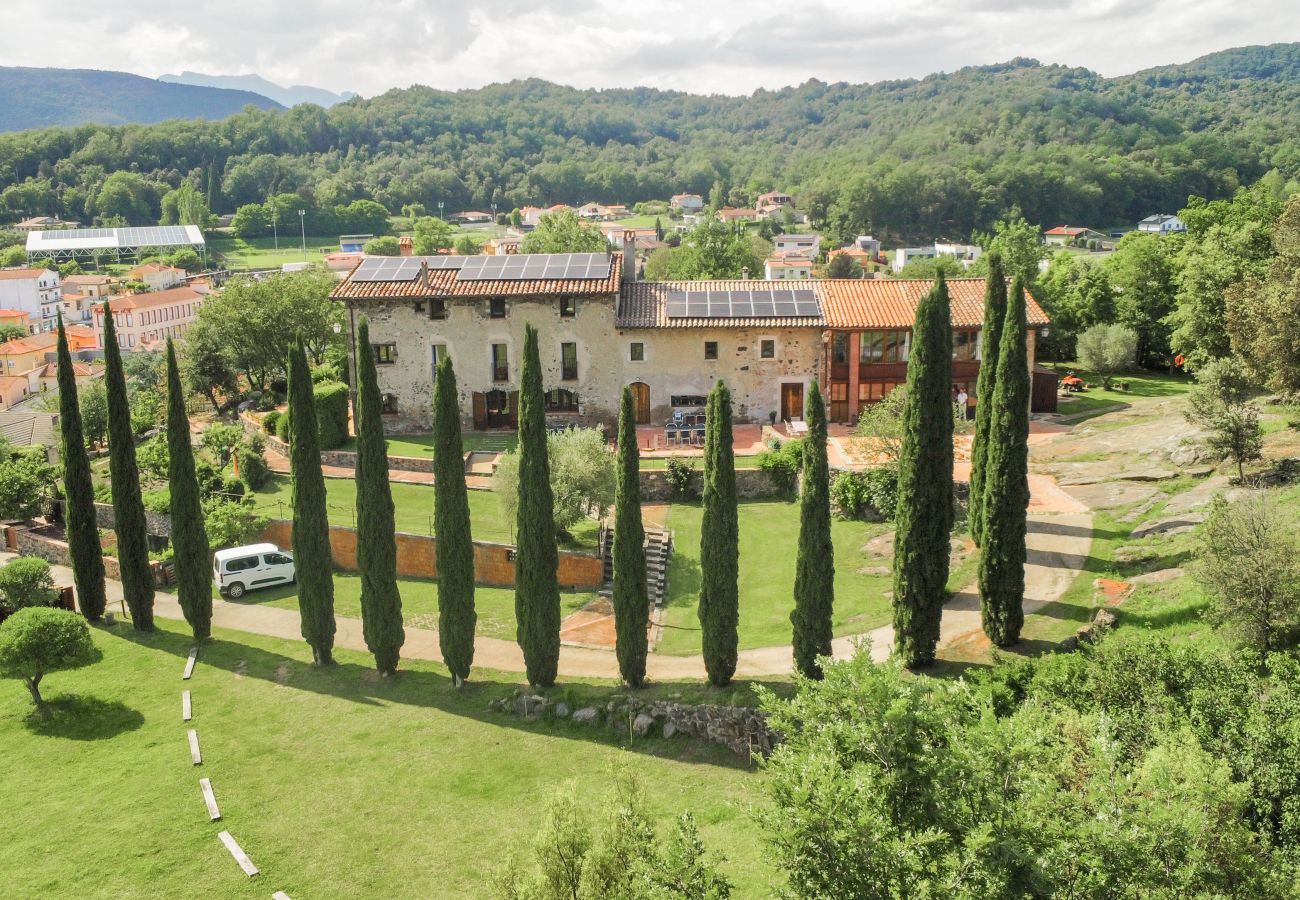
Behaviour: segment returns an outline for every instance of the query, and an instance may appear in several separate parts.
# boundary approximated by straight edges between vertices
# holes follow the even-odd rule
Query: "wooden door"
[[[636,382],[629,385],[634,405],[635,421],[637,425],[646,425],[650,423],[650,397],[648,384]]]
[[[484,393],[480,392],[473,392],[472,397],[472,405],[473,427],[477,430],[484,430],[487,426],[486,398]]]
[[[509,392],[506,416],[507,423],[510,428],[518,428],[518,413],[519,391]]]
[[[781,418],[786,421],[803,419],[804,409],[804,386],[800,383],[782,383],[781,388]]]

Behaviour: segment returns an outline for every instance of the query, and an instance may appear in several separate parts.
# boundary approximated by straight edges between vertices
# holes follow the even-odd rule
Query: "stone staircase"
[[[647,595],[653,607],[662,608],[666,599],[668,569],[672,550],[673,536],[671,531],[647,526],[645,530],[645,545],[647,580]],[[602,526],[600,534],[600,550],[603,562],[605,586],[600,593],[607,596],[612,590],[613,568],[613,530]]]

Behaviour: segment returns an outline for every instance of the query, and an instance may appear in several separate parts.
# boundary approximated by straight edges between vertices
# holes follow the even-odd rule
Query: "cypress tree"
[[[953,486],[953,418],[951,392],[952,346],[949,293],[941,273],[932,289],[918,302],[908,365],[906,402],[903,415],[904,437],[899,458],[898,493],[893,571],[894,581],[893,610],[896,651],[907,667],[925,666],[933,662],[938,641],[942,609],[947,593]]]
[[[167,344],[167,378],[168,388],[167,427],[170,509],[178,601],[196,639],[210,637],[212,611],[212,566],[209,541],[205,527],[188,420],[174,346],[169,338]]]
[[[435,493],[434,524],[439,597],[439,636],[441,653],[456,686],[461,686],[468,677],[474,657],[474,639],[476,626],[474,564],[471,525],[464,474],[464,465],[457,383],[450,357],[444,354],[437,366],[433,403]]]
[[[290,350],[289,363],[290,460],[293,483],[293,548],[298,587],[302,636],[312,648],[314,662],[319,665],[332,664],[332,649],[335,630],[332,566],[325,488],[318,447],[318,429],[310,370],[302,343],[298,341]]]
[[[85,617],[92,621],[102,618],[106,605],[105,573],[94,505],[94,495],[89,460],[86,450],[74,372],[61,313],[58,320],[57,368],[64,477],[64,515],[65,535],[68,541],[78,605]]]
[[[981,506],[984,496],[984,485],[988,447],[992,436],[990,432],[994,391],[997,379],[1000,338],[1007,306],[1007,287],[1000,251],[992,249],[988,254],[989,270],[985,286],[983,327],[981,337],[982,351],[976,391],[975,432],[972,444],[970,477],[968,497],[968,520],[971,536],[978,547],[982,541],[982,519]]]
[[[616,629],[616,653],[622,678],[629,686],[638,687],[644,683],[648,648],[647,631],[649,613],[644,535],[640,502],[639,473],[639,452],[632,395],[629,387],[623,387],[618,432],[618,476],[615,501],[613,600]]]
[[[732,413],[730,391],[720,379],[709,395],[706,410],[706,442],[704,460],[704,480],[700,559],[702,580],[698,612],[701,624],[703,657],[709,681],[719,687],[727,685],[735,672],[738,648],[738,523],[732,429]]]
[[[803,449],[803,488],[800,503],[800,528],[794,592],[795,605],[791,615],[794,657],[797,669],[809,678],[821,678],[818,656],[829,656],[831,652],[834,593],[834,552],[831,535],[826,415],[819,387],[815,380],[811,383],[806,407],[808,430]]]
[[[382,407],[375,362],[369,339],[368,321],[363,317],[358,329],[356,350],[358,387],[353,415],[356,424],[357,456],[355,475],[357,487],[357,560],[361,578],[360,602],[363,622],[363,636],[381,674],[387,676],[396,671],[404,636],[400,593],[397,582],[394,506],[389,481],[388,461],[382,419]]]
[[[560,603],[557,576],[558,557],[553,518],[553,496],[549,478],[549,464],[537,330],[529,324],[525,330],[524,350],[519,401],[519,471],[515,600],[517,623],[517,639],[523,651],[529,684],[549,688],[556,680],[560,643]]]
[[[103,308],[110,472],[120,575],[125,601],[130,611],[133,627],[140,631],[153,631],[154,580],[148,553],[147,528],[139,481],[130,405],[121,356],[109,303],[105,301]]]
[[[1000,341],[997,384],[994,392],[982,511],[983,544],[978,575],[983,629],[996,646],[1009,646],[1018,640],[1023,622],[1024,568],[1026,557],[1026,519],[1029,496],[1027,474],[1030,385],[1027,351],[1026,299],[1023,281],[1018,277],[1012,284]]]

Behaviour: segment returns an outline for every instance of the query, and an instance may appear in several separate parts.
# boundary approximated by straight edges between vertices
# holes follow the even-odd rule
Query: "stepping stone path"
[[[223,830],[218,833],[219,839],[246,875],[250,877],[258,875],[260,871],[235,839],[228,831]],[[211,780],[205,777],[199,779],[199,785],[209,819],[213,822],[221,821],[222,816],[217,803]],[[193,766],[201,765],[202,761],[196,729],[191,728],[186,730]],[[181,692],[183,722],[190,722],[193,717],[192,694],[188,689]],[[193,675],[198,655],[198,647],[193,647],[189,652],[182,676],[183,680],[190,680]],[[278,891],[273,894],[273,900],[291,900],[284,891]]]

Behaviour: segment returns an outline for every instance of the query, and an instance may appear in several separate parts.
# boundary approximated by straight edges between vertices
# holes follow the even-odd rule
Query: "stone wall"
[[[148,534],[155,536],[169,539],[172,532],[171,520],[169,515],[154,512],[146,508],[145,517]],[[97,527],[107,530],[115,530],[115,512],[112,505],[96,502],[95,507],[96,521]]]
[[[276,437],[265,433],[258,420],[247,414],[241,414],[241,423],[247,433],[256,433],[264,439],[266,448],[286,458],[289,454],[289,448],[287,444]],[[389,455],[389,469],[396,470],[418,472],[433,472],[433,458],[395,456]],[[349,468],[356,468],[356,452],[340,450],[320,451],[322,465]]]
[[[790,495],[768,472],[757,469],[737,469],[736,474],[737,495],[741,499],[757,499],[783,497]],[[664,470],[642,470],[639,475],[642,500],[649,502],[669,502],[675,499],[672,484],[668,477],[668,471]],[[695,465],[691,478],[692,497],[698,498],[703,491],[703,476],[702,459],[694,458],[686,461]]]
[[[478,584],[501,587],[513,587],[515,582],[514,547],[510,545],[474,541],[475,579]],[[436,557],[436,537],[403,533],[396,533],[398,576],[432,578],[437,576]],[[603,564],[598,555],[571,551],[560,551],[557,576],[562,589],[597,591],[603,585]],[[357,533],[355,529],[339,526],[330,526],[331,551],[335,565],[349,571],[357,570]],[[292,522],[285,520],[271,520],[260,539],[288,548],[292,545]]]
[[[518,693],[512,698],[499,698],[489,703],[489,709],[528,718],[544,718],[570,721],[575,725],[590,727],[602,725],[625,734],[630,730],[635,737],[661,737],[671,739],[679,735],[724,746],[733,752],[747,758],[755,754],[768,756],[780,737],[768,727],[765,715],[757,709],[746,707],[695,705],[659,700],[642,700],[632,697],[617,697],[600,706],[584,706],[573,711],[565,701],[556,701],[537,695]]]
[[[18,555],[40,558],[53,565],[71,566],[71,558],[68,543],[49,536],[38,534],[27,528],[15,527],[15,537]],[[103,559],[106,577],[113,580],[120,580],[120,568],[117,558],[105,555]],[[153,566],[156,578],[159,570],[156,562]]]

